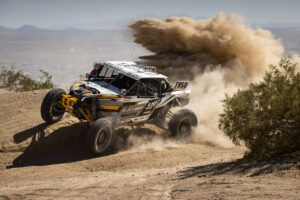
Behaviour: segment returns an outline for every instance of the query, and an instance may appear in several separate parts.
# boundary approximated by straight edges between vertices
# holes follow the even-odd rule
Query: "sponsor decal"
[[[141,104],[135,103],[133,104],[127,104],[123,105],[122,109],[121,110],[121,117],[129,117],[138,116],[147,104],[145,103]]]

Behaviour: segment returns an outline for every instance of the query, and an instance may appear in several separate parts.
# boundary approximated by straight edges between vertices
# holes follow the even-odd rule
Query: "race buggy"
[[[92,153],[99,154],[103,153],[109,148],[113,141],[114,137],[114,130],[121,126],[138,126],[147,123],[153,124],[161,128],[166,129],[170,136],[182,137],[190,135],[193,127],[197,126],[197,118],[193,111],[186,109],[180,109],[173,114],[170,109],[176,107],[183,107],[189,103],[189,96],[191,91],[187,89],[188,82],[184,81],[177,81],[174,87],[169,84],[166,76],[156,73],[156,68],[148,66],[140,66],[134,62],[108,61],[110,62],[95,63],[92,71],[86,75],[86,80],[78,82],[71,86],[69,95],[63,89],[57,88],[51,89],[46,95],[41,106],[41,116],[47,123],[51,124],[60,120],[66,111],[80,120],[88,123],[89,129],[86,138],[87,147]]]

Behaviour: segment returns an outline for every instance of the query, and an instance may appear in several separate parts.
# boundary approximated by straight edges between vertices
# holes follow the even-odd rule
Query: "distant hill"
[[[11,28],[4,26],[0,26],[0,31],[10,31],[31,32],[39,31],[56,30],[74,31],[87,30],[126,30],[128,25],[134,22],[135,20],[145,18],[150,18],[154,17],[157,18],[164,19],[171,16],[178,16],[182,17],[185,16],[193,18],[197,20],[207,19],[208,18],[202,16],[194,17],[189,16],[181,13],[174,15],[159,16],[153,15],[148,15],[146,14],[137,18],[126,18],[110,20],[100,20],[95,22],[85,23],[81,23],[65,25],[53,26],[46,28],[46,29],[31,25],[26,24],[18,28]],[[292,28],[300,28],[300,22],[296,23],[254,23],[250,24],[251,27],[256,28]]]
[[[33,25],[24,25],[18,28],[11,28],[4,26],[0,26],[0,31],[26,31],[30,32],[32,31],[36,31],[45,30],[43,29],[42,29]]]
[[[37,31],[41,30],[41,29],[35,26],[31,25],[24,25],[20,27],[16,30],[21,31]]]
[[[299,28],[300,26],[300,22],[296,22],[298,23],[255,23],[251,24],[251,26],[257,28],[255,27],[270,28]]]
[[[0,31],[5,31],[14,30],[11,28],[3,26],[0,26]]]

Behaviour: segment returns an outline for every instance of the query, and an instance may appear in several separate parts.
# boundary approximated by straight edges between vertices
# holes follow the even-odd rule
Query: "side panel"
[[[136,102],[130,102],[124,103],[120,111],[119,116],[120,117],[122,122],[133,122],[144,121],[148,119],[152,113],[158,102],[158,98],[152,99],[148,99],[144,98],[140,100],[142,101]]]
[[[103,109],[107,108],[107,110],[103,110],[103,112],[111,112],[115,113],[114,116],[118,118],[121,122],[121,123],[145,121],[149,118],[156,107],[159,101],[159,98],[146,98],[128,97],[130,98],[108,99],[99,99],[99,109]],[[118,109],[114,111],[109,108],[113,108],[114,107],[118,108]]]
[[[162,96],[161,100],[157,106],[156,106],[157,108],[165,106],[167,104],[176,98],[180,98],[184,97],[189,98],[189,96],[191,92],[191,90],[177,90],[179,91],[175,91],[163,94],[163,98]]]

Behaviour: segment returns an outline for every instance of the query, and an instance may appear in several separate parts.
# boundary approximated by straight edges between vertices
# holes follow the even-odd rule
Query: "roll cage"
[[[143,79],[139,79],[127,92],[125,96],[136,96],[140,98],[152,98],[159,97],[163,96],[163,94],[169,91],[170,91],[171,87],[169,83],[165,79],[161,78],[141,78]]]
[[[99,80],[107,82],[106,88],[110,85],[114,86],[120,90],[125,89],[125,96],[135,96],[141,98],[150,98],[161,97],[165,93],[171,90],[172,88],[171,86],[165,78],[159,78],[155,77],[151,78],[141,78],[136,80],[128,76],[117,70],[113,69],[108,66],[97,63],[94,64],[94,68],[91,73],[87,75],[88,80]]]

